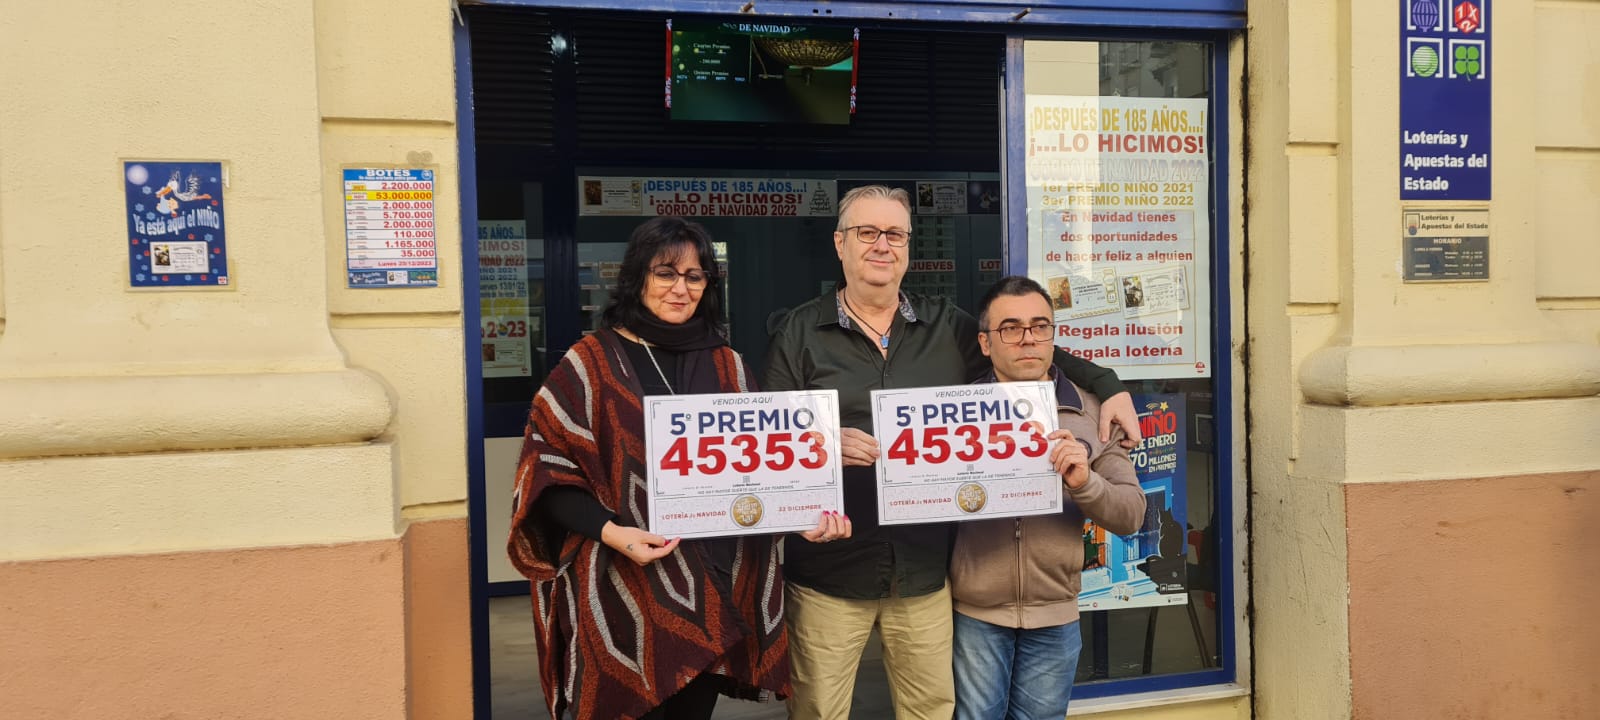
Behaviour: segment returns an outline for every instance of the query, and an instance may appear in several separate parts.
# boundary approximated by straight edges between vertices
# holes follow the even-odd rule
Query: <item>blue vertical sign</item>
[[[129,239],[129,283],[136,288],[214,286],[229,286],[221,162],[179,162],[127,161],[123,168],[127,228]]]
[[[1491,109],[1489,0],[1401,0],[1400,110],[1401,200],[1490,200],[1490,159]]]

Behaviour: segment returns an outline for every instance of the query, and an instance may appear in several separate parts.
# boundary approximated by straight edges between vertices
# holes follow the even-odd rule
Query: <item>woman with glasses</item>
[[[629,238],[614,294],[603,314],[606,326],[577,343],[547,378],[533,402],[517,472],[513,523],[508,549],[513,564],[531,580],[542,686],[552,717],[603,718],[709,718],[719,694],[748,699],[774,699],[790,692],[777,535],[682,541],[649,532],[642,397],[655,395],[751,391],[753,375],[723,337],[716,264],[709,235],[699,224],[665,216],[640,225]],[[850,536],[849,520],[830,513],[802,537],[816,543]]]

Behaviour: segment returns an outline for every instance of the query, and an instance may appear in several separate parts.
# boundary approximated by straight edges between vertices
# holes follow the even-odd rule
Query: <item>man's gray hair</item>
[[[845,228],[845,217],[849,209],[857,200],[870,198],[875,199],[890,199],[898,202],[910,213],[912,209],[910,197],[906,190],[882,185],[867,185],[854,188],[847,192],[839,201],[839,215],[836,230],[842,232]]]

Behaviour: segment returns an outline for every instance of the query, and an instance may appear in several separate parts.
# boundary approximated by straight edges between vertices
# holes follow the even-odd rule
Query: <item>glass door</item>
[[[1226,315],[1227,263],[1218,229],[1221,189],[1216,141],[1219,133],[1215,46],[1212,42],[1168,40],[1095,40],[1012,39],[1008,46],[1006,124],[1008,271],[1030,275],[1047,289],[1053,301],[1058,347],[1117,371],[1132,393],[1146,440],[1130,453],[1149,505],[1144,526],[1131,535],[1117,536],[1087,520],[1084,529],[1085,560],[1080,598],[1084,644],[1075,696],[1088,697],[1231,681],[1231,583],[1221,559],[1230,548],[1230,462],[1214,428],[1227,426],[1218,410],[1228,408]]]
[[[492,592],[525,592],[526,580],[511,565],[504,550],[504,539],[508,537],[514,476],[529,405],[546,374],[548,319],[546,284],[546,252],[543,183],[507,181],[480,185],[478,234],[479,296],[484,430],[484,476],[472,481],[484,483],[486,504],[484,548]]]

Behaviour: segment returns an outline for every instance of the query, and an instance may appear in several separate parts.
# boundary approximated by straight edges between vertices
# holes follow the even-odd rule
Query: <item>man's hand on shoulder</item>
[[[1120,444],[1125,448],[1131,449],[1137,446],[1142,439],[1137,413],[1129,393],[1123,392],[1103,400],[1100,410],[1100,423],[1099,432],[1101,443],[1109,442],[1113,424],[1121,427],[1126,433]]]

